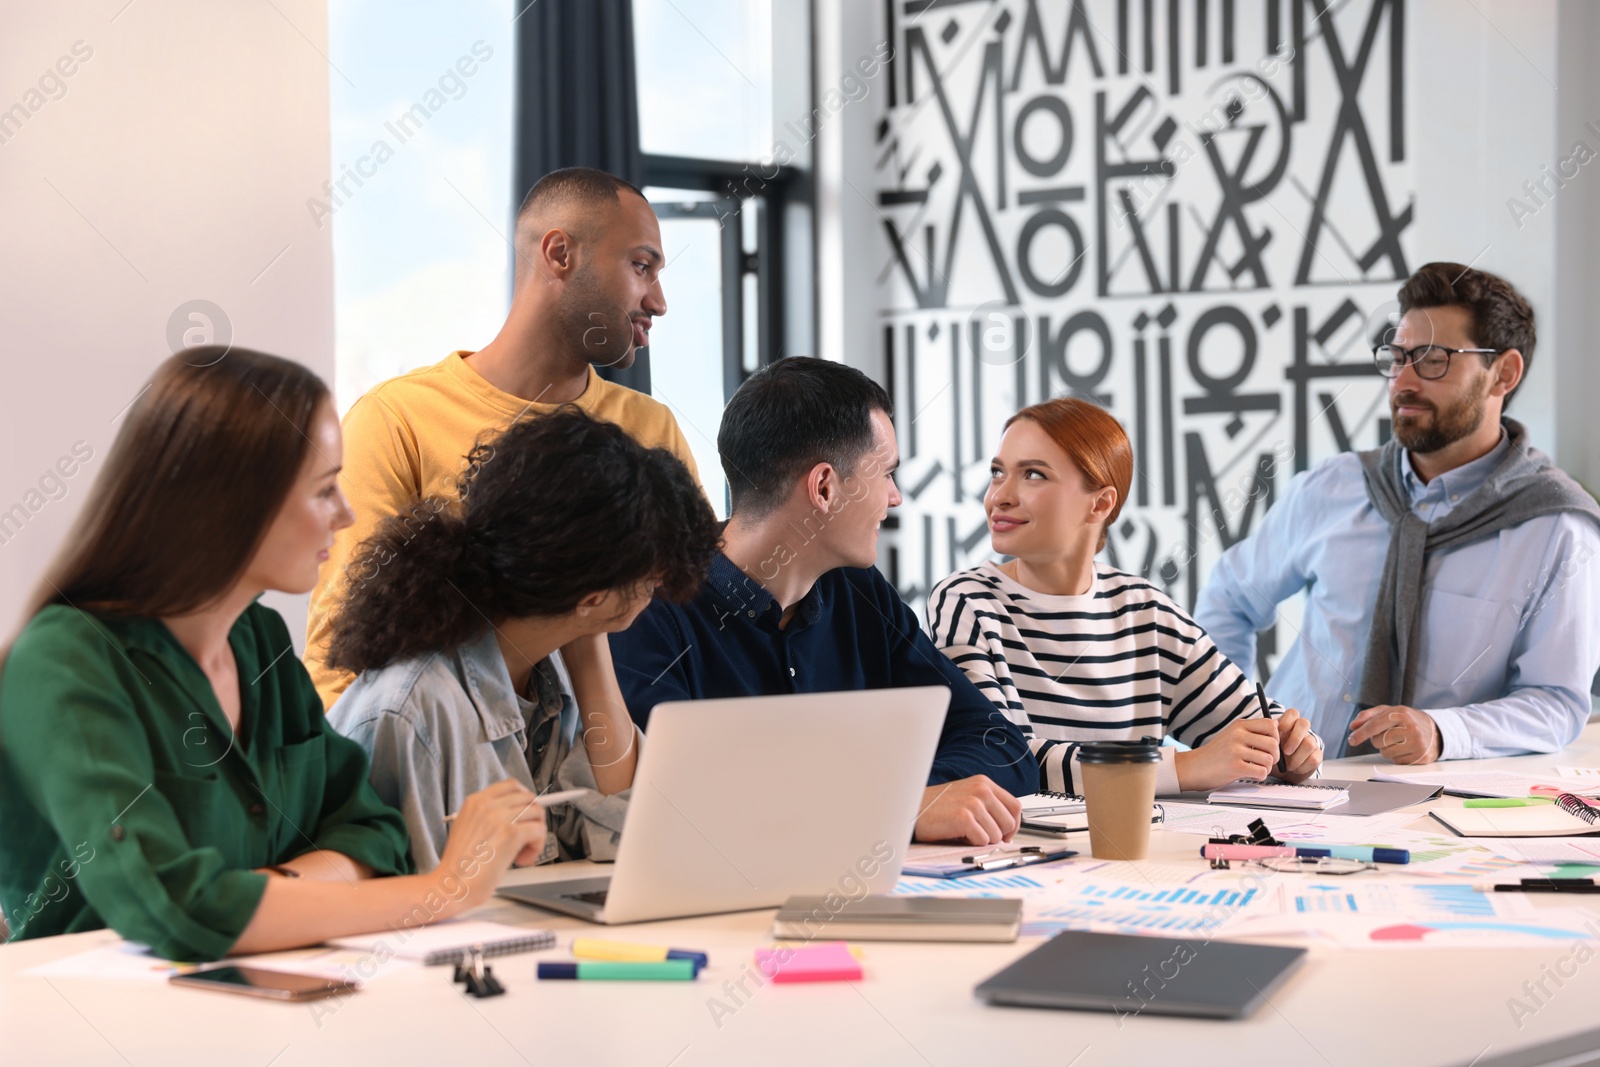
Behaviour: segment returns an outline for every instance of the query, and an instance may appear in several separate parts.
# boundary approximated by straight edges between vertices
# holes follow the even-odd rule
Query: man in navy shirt
[[[611,636],[617,675],[632,718],[644,729],[654,705],[665,701],[800,692],[825,692],[940,684],[952,690],[950,704],[915,829],[918,841],[959,840],[979,846],[1009,840],[1018,828],[1021,807],[1014,795],[1035,792],[1039,774],[1020,732],[925,636],[914,614],[874,566],[880,523],[902,499],[893,479],[898,460],[889,395],[861,371],[821,359],[789,356],[753,375],[728,402],[717,443],[730,488],[731,510],[722,548],[699,595],[686,606],[655,600],[628,630]],[[828,768],[818,767],[818,782],[825,782]]]

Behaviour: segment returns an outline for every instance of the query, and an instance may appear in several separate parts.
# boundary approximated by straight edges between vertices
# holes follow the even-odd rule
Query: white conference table
[[[1516,1052],[1600,1030],[1600,963],[1590,959],[1533,1015],[1516,1022],[1507,1003],[1573,949],[1570,945],[1518,950],[1457,948],[1363,951],[1312,946],[1307,962],[1248,1020],[1228,1022],[985,1006],[971,995],[974,985],[1041,942],[971,945],[866,942],[862,982],[757,987],[733,1015],[713,1018],[712,997],[734,1004],[725,987],[770,939],[771,910],[606,928],[498,900],[473,916],[557,931],[557,949],[492,961],[508,994],[478,1001],[458,993],[447,968],[414,968],[380,978],[345,1000],[292,1005],[169,987],[163,982],[25,976],[26,969],[115,940],[103,931],[0,946],[0,1064],[246,1065],[280,1067],[315,1064],[616,1065],[635,1067],[695,1067],[702,1064],[1039,1065],[1062,1067],[1273,1064],[1335,1066],[1493,1064]],[[567,957],[571,938],[590,935],[706,950],[712,963],[694,983],[539,982],[532,977],[535,960]],[[1559,755],[1446,764],[1447,770],[1538,770],[1558,764],[1600,765],[1599,723]],[[1199,865],[1197,836],[1156,832],[1151,860]],[[583,875],[596,864],[513,871],[508,880],[525,882]],[[1330,762],[1330,777],[1365,778],[1381,765],[1371,758]],[[1581,906],[1589,897],[1551,894],[1530,897],[1541,906]],[[1525,1062],[1577,1064],[1600,1060],[1546,1057]]]

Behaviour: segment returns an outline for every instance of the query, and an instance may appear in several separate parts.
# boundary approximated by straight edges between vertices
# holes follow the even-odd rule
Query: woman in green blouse
[[[513,860],[533,861],[543,846],[546,818],[525,786],[505,780],[466,799],[437,869],[414,875],[403,820],[374,795],[363,750],[325,725],[321,704],[278,614],[256,602],[268,589],[298,594],[310,591],[335,533],[353,520],[337,484],[342,449],[339,424],[325,383],[296,363],[240,349],[189,349],[163,364],[129,413],[78,524],[52,567],[0,674],[0,902],[13,938],[35,937],[107,927],[168,957],[195,961],[313,944],[340,935],[407,928],[455,915],[484,901]]]

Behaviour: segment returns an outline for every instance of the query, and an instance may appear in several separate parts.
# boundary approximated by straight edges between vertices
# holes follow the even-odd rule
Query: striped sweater
[[[1079,792],[1073,759],[1079,742],[1169,736],[1193,748],[1204,743],[1234,719],[1260,714],[1253,685],[1182,608],[1149,581],[1098,563],[1089,591],[1078,596],[1045,595],[1025,588],[991,562],[953,574],[935,587],[926,604],[931,638],[1025,734],[1039,764],[1041,790]],[[1157,783],[1158,795],[1179,791],[1173,749],[1165,746]]]

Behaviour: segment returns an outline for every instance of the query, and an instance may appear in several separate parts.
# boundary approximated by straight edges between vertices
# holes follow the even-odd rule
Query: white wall
[[[21,604],[59,545],[117,433],[116,419],[166,355],[169,317],[189,300],[206,299],[225,311],[235,343],[294,358],[333,381],[332,251],[328,228],[317,230],[304,204],[327,178],[329,161],[327,17],[325,0],[276,0],[271,4],[221,4],[199,0],[148,2],[60,0],[47,4],[7,4],[0,11],[0,110],[13,116],[0,130],[0,508],[37,506],[20,530],[5,526],[0,549],[0,635],[10,636]],[[63,483],[39,480],[78,443],[94,456]],[[303,605],[279,600],[295,635],[303,630]]]
[[[1600,489],[1600,430],[1592,411],[1600,380],[1592,352],[1600,327],[1600,256],[1600,86],[1600,7],[1589,0],[1484,0],[1475,13],[1454,0],[1418,0],[1412,44],[1417,155],[1419,250],[1448,249],[1464,258],[1484,250],[1476,265],[1510,279],[1535,304],[1539,337],[1533,365],[1509,413],[1528,423],[1535,442],[1593,491]],[[1423,72],[1443,55],[1452,57],[1452,77],[1428,78]],[[1545,183],[1529,193],[1526,182]]]
[[[1561,339],[1562,352],[1546,342],[1540,357],[1556,365],[1556,455],[1560,463],[1593,492],[1600,491],[1600,426],[1594,416],[1595,399],[1600,396],[1600,373],[1594,354],[1600,334],[1600,230],[1600,162],[1600,157],[1584,166],[1577,177],[1550,206],[1560,225],[1556,233],[1556,282],[1554,314],[1545,317]],[[1600,46],[1600,6],[1588,0],[1560,0],[1556,76],[1558,88],[1557,146],[1564,159],[1578,139],[1600,154]]]
[[[886,77],[881,73],[869,81],[867,94],[826,117],[813,144],[816,180],[817,331],[815,355],[860,367],[882,382],[883,354],[877,335],[878,304],[875,283],[888,251],[873,198],[873,128],[886,109]],[[881,5],[848,0],[817,0],[815,7],[814,94],[819,101],[842,81],[857,61],[872,54],[885,38]]]
[[[1575,131],[1563,130],[1558,119],[1558,0],[1485,0],[1476,12],[1455,0],[1418,0],[1412,15],[1409,64],[1415,96],[1411,110],[1418,195],[1416,248],[1421,261],[1440,259],[1460,261],[1505,277],[1532,301],[1538,318],[1538,343],[1531,368],[1508,413],[1527,423],[1536,446],[1558,452],[1557,379],[1569,370],[1560,355],[1556,244],[1570,187],[1537,214],[1514,219],[1506,201],[1525,198],[1522,183],[1541,176],[1543,165],[1557,166],[1557,143],[1569,144]],[[1448,56],[1449,77],[1428,76]]]

